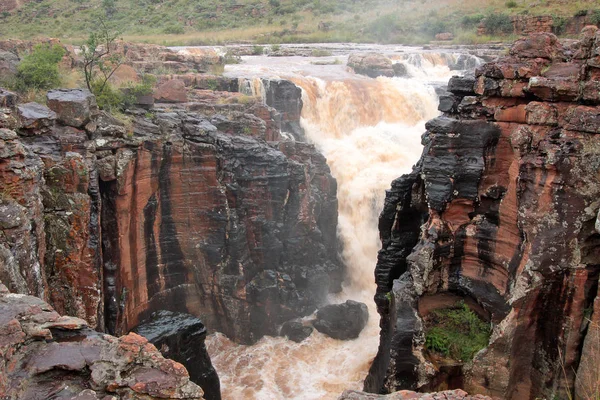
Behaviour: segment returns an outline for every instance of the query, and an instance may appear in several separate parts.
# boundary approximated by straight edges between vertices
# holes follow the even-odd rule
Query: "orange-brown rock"
[[[182,103],[187,101],[187,90],[185,84],[182,80],[178,79],[174,79],[167,81],[156,88],[153,95],[156,102],[163,103]]]
[[[565,397],[567,390],[582,399],[590,392],[578,375],[589,377],[597,354],[598,288],[600,269],[598,262],[600,246],[596,229],[600,191],[600,102],[588,90],[600,75],[594,56],[600,45],[598,36],[590,45],[590,28],[582,34],[582,41],[567,49],[551,34],[539,34],[517,41],[507,57],[477,69],[475,84],[472,77],[454,78],[448,88],[462,105],[427,123],[424,154],[412,173],[393,181],[379,223],[382,245],[376,270],[377,292],[375,298],[381,318],[380,348],[364,387],[372,392],[459,386],[470,391],[507,399]],[[472,364],[463,364],[460,380],[445,379],[441,368],[424,348],[423,316],[432,309],[450,306],[458,297],[491,323],[493,331],[487,347],[475,355]],[[501,90],[506,81],[526,86],[514,93]]]
[[[158,350],[145,339],[133,333],[118,338],[98,333],[88,328],[85,321],[71,317],[62,317],[46,303],[36,297],[10,293],[4,285],[0,282],[0,397],[8,399],[117,399],[203,399],[203,390],[190,381],[187,370],[180,364],[162,357]]]

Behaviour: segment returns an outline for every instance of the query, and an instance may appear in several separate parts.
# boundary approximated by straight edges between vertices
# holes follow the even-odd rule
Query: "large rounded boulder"
[[[357,338],[366,325],[368,320],[368,309],[365,304],[347,299],[346,303],[332,305],[328,305],[319,309],[316,315],[316,319],[312,324],[318,331],[327,335],[335,339],[346,340]]]

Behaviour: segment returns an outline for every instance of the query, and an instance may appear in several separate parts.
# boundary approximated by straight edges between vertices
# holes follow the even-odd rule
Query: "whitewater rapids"
[[[301,122],[308,139],[322,151],[338,184],[339,216],[338,235],[343,245],[342,258],[349,272],[342,293],[331,298],[331,303],[339,303],[349,299],[366,303],[369,308],[369,322],[357,340],[348,341],[334,340],[316,331],[306,340],[300,344],[278,337],[265,337],[253,346],[237,345],[218,333],[207,337],[208,351],[221,379],[222,396],[226,400],[251,399],[295,399],[300,400],[335,399],[346,389],[362,389],[363,381],[378,348],[379,318],[373,300],[375,291],[374,270],[380,243],[377,230],[378,216],[391,181],[411,169],[420,156],[422,148],[420,142],[426,121],[438,115],[437,106],[438,101],[432,82],[444,82],[455,73],[447,67],[452,55],[424,54],[398,57],[407,67],[412,78],[367,78],[349,73],[343,65],[313,66],[307,58],[289,57],[274,60],[263,57],[248,58],[243,64],[228,67],[231,75],[277,76],[291,80],[303,89],[303,106]],[[257,95],[261,95],[260,79],[256,78],[251,86]]]

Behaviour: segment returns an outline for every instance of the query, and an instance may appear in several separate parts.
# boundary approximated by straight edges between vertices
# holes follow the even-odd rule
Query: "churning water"
[[[360,389],[378,348],[379,320],[373,300],[375,290],[374,269],[380,244],[377,230],[378,214],[382,208],[386,190],[393,179],[410,170],[421,154],[420,136],[424,131],[424,123],[438,114],[434,85],[448,80],[457,71],[450,71],[449,64],[457,60],[458,54],[422,53],[398,53],[391,58],[406,65],[411,78],[382,78],[372,79],[352,74],[345,68],[346,57],[329,57],[324,60],[341,60],[341,65],[313,65],[316,59],[308,57],[246,57],[243,64],[228,66],[226,73],[232,76],[242,76],[249,80],[255,79],[250,86],[260,95],[261,83],[258,77],[279,77],[291,80],[303,89],[302,125],[308,138],[323,152],[338,183],[339,215],[338,234],[343,245],[343,258],[349,273],[342,293],[330,299],[333,304],[352,299],[366,303],[369,308],[369,323],[358,339],[350,341],[334,340],[316,331],[306,340],[299,344],[282,338],[265,337],[253,346],[236,345],[221,334],[213,334],[207,340],[208,350],[220,377],[224,399],[336,399],[344,389]]]

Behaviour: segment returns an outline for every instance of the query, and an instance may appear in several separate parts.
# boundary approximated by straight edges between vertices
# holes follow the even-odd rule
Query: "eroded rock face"
[[[426,388],[435,389],[440,373],[425,351],[422,316],[434,308],[446,307],[461,298],[474,305],[494,324],[489,346],[477,354],[472,365],[463,369],[464,387],[470,391],[510,399],[563,396],[566,387],[574,387],[574,371],[590,362],[580,346],[590,346],[588,315],[595,319],[600,269],[598,265],[599,237],[594,228],[599,206],[600,139],[597,135],[599,100],[589,88],[597,84],[600,76],[595,54],[600,54],[600,36],[587,30],[580,41],[565,49],[552,34],[534,35],[516,42],[509,56],[479,68],[474,77],[454,78],[448,88],[452,94],[445,100],[444,115],[429,122],[423,140],[424,152],[413,172],[392,182],[379,223],[382,245],[376,270],[377,292],[375,298],[381,318],[380,348],[364,387],[373,392]]]
[[[59,315],[48,304],[36,297],[10,293],[6,287],[0,283],[0,397],[8,399],[38,399],[43,398],[66,399],[203,399],[203,390],[191,381],[185,368],[179,363],[163,358],[156,348],[141,336],[134,333],[118,338],[95,332],[89,328],[84,320]]]
[[[192,89],[191,102],[162,109],[131,111],[127,126],[104,112],[98,112],[86,91],[54,91],[48,94],[52,110],[35,103],[0,109],[0,178],[5,189],[1,199],[0,276],[15,292],[38,295],[51,303],[59,312],[83,318],[94,328],[122,335],[160,310],[187,313],[201,318],[211,330],[225,332],[230,338],[249,344],[266,334],[276,335],[282,322],[310,314],[325,301],[328,292],[340,291],[343,270],[338,258],[336,230],[337,218],[336,184],[322,155],[311,145],[281,137],[281,112],[259,102],[217,102],[215,96],[238,98],[239,93],[213,93]],[[8,94],[6,106],[14,105]]]

